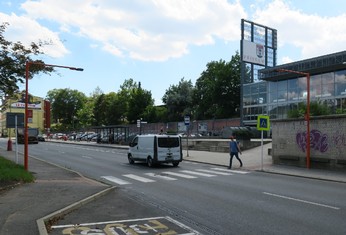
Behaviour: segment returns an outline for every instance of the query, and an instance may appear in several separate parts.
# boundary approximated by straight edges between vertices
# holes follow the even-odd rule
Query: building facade
[[[253,126],[257,124],[257,115],[269,115],[271,120],[287,118],[288,111],[298,108],[298,104],[302,102],[307,102],[307,77],[296,73],[288,72],[281,72],[278,70],[289,70],[306,73],[310,74],[310,102],[318,101],[332,108],[334,114],[345,112],[346,106],[346,51],[340,52],[304,60],[282,65],[259,70],[259,82],[243,84],[242,115],[242,121],[244,125]]]
[[[39,97],[29,95],[28,110],[28,128],[38,128],[41,133],[46,132],[50,127],[50,102]],[[23,113],[25,116],[25,91],[11,97],[7,97],[2,101],[1,112],[1,128],[2,136],[15,136],[15,130],[12,128],[6,128],[6,124],[7,120],[6,119],[7,113]]]

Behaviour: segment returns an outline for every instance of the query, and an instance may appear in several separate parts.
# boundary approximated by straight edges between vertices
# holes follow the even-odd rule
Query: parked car
[[[37,137],[38,141],[44,142],[45,141],[45,137],[42,135],[38,135]]]

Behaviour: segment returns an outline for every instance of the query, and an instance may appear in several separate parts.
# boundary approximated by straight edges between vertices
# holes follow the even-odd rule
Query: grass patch
[[[24,183],[32,182],[34,181],[34,177],[30,172],[26,171],[24,167],[13,162],[0,156],[0,182],[26,182]]]

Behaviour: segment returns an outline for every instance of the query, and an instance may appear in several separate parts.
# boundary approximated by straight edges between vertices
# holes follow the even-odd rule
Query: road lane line
[[[304,200],[295,198],[285,196],[276,194],[265,192],[262,193],[267,195],[276,197],[285,199],[290,200],[291,200],[304,203],[309,204],[310,204],[314,205],[328,208],[338,210],[341,208],[337,207],[336,207],[323,204],[314,202]]]
[[[197,177],[185,174],[178,173],[174,172],[162,172],[162,173],[171,175],[180,177],[190,179],[197,178]]]
[[[195,169],[198,171],[200,171],[214,174],[223,175],[234,175],[231,173],[221,172],[213,170],[199,169]]]
[[[217,175],[215,175],[209,174],[200,172],[196,172],[187,170],[181,170],[180,172],[191,174],[196,175],[208,177],[213,177]]]
[[[114,183],[121,185],[132,184],[129,182],[124,180],[111,176],[101,176],[101,178]]]
[[[170,180],[173,181],[171,180],[176,180],[178,179],[167,176],[153,173],[145,173],[145,175],[149,175],[148,176],[162,179],[166,180]]]
[[[125,174],[127,175],[122,175],[124,176],[138,181],[146,183],[155,182],[157,181],[150,179],[139,176],[132,174]]]

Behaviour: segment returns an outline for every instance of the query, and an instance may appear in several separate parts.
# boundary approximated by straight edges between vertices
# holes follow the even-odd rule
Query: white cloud
[[[21,5],[29,17],[36,20],[48,20],[59,24],[61,29],[65,32],[77,33],[84,37],[89,38],[104,46],[101,47],[117,56],[129,56],[135,59],[149,61],[163,61],[171,58],[180,57],[187,53],[189,45],[208,45],[213,44],[216,37],[226,41],[239,40],[240,32],[239,27],[240,19],[247,15],[239,2],[233,4],[225,0],[198,0],[200,1],[190,0],[181,1],[169,0],[162,1],[154,0],[123,1],[122,3],[103,0],[78,0],[73,1],[63,0],[41,0],[39,1],[28,1]]]
[[[36,21],[24,16],[18,16],[14,14],[8,15],[0,13],[0,17],[4,23],[8,21],[9,25],[5,31],[7,40],[15,42],[20,41],[23,45],[28,46],[33,42],[37,43],[40,41],[47,42],[51,45],[45,45],[41,48],[43,52],[47,55],[54,57],[61,57],[69,53],[60,40],[59,35],[46,28],[42,26]]]
[[[294,62],[294,60],[287,56],[284,56],[284,58],[283,56],[281,60],[282,62],[278,64],[284,64]]]
[[[336,52],[344,50],[346,42],[346,18],[346,14],[332,17],[322,17],[317,15],[305,14],[301,10],[294,9],[283,0],[274,0],[273,2],[258,9],[255,14],[253,20],[256,22],[278,30],[278,37],[279,47],[288,44],[300,48],[302,59],[313,57]]]

